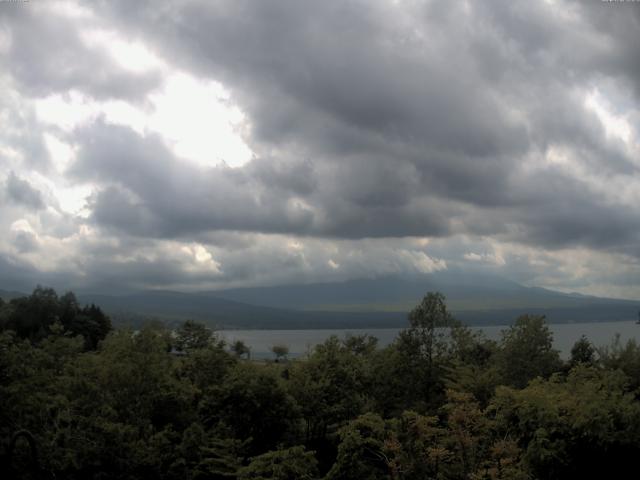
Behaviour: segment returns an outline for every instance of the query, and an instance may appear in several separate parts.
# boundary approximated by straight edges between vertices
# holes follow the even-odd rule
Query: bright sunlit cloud
[[[596,88],[588,94],[585,100],[585,106],[595,113],[605,129],[607,136],[611,137],[615,137],[621,140],[628,145],[632,138],[632,128],[626,116],[614,113],[606,100]]]
[[[86,44],[93,47],[98,46],[106,50],[115,62],[124,68],[134,72],[143,72],[155,69],[167,68],[163,61],[152,52],[143,44],[137,41],[127,41],[123,39],[115,31],[99,30],[91,30],[83,32],[82,37]]]
[[[140,134],[151,133],[160,135],[177,156],[202,166],[214,166],[223,162],[232,167],[242,166],[252,158],[253,153],[242,138],[242,129],[246,127],[246,119],[240,110],[232,105],[228,92],[218,83],[211,81],[201,81],[187,74],[175,73],[168,77],[163,87],[149,96],[147,106],[137,106],[121,101],[96,101],[87,96],[73,91],[66,94],[56,94],[34,101],[38,119],[56,128],[60,128],[68,132],[101,117],[107,122],[130,127]]]
[[[159,133],[170,142],[176,154],[204,166],[213,166],[223,162],[233,167],[241,166],[252,158],[252,152],[242,139],[240,132],[246,120],[241,111],[236,107],[230,105],[230,96],[223,86],[213,81],[200,81],[187,74],[179,73],[172,75],[168,78],[162,91],[150,97],[155,112],[149,117],[148,125],[150,129]]]

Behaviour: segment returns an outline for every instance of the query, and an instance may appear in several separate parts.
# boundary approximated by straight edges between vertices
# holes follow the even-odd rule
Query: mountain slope
[[[114,323],[139,325],[147,320],[156,319],[174,323],[187,319],[196,319],[218,328],[232,327],[239,328],[284,329],[315,328],[378,328],[403,326],[406,322],[406,314],[402,312],[329,312],[297,311],[252,305],[220,298],[208,295],[183,293],[166,291],[152,291],[120,296],[80,294],[79,299],[81,303],[94,303],[98,305],[114,319]]]
[[[13,291],[1,290],[0,288],[0,298],[1,298],[6,301],[11,300],[11,299],[26,296],[26,294],[17,291]]]
[[[536,287],[526,287],[496,276],[484,275],[472,275],[454,272],[427,275],[401,276],[390,276],[373,279],[361,279],[335,283],[328,283],[225,290],[209,293],[217,297],[241,302],[278,308],[288,308],[304,310],[363,311],[407,311],[418,303],[427,291],[439,291],[445,294],[449,308],[454,311],[467,311],[536,308],[576,308],[596,304],[636,305],[637,302],[567,294]]]
[[[541,288],[524,286],[497,276],[448,271],[429,275],[395,276],[330,283],[235,289],[211,292],[189,293],[166,291],[145,291],[121,295],[78,293],[80,303],[95,303],[111,316],[115,324],[129,324],[137,326],[151,319],[174,323],[187,319],[199,320],[220,328],[296,329],[305,328],[367,328],[402,327],[407,324],[407,312],[415,306],[428,291],[440,291],[446,295],[448,307],[460,321],[474,325],[509,324],[520,315],[526,313],[547,315],[548,321],[557,323],[636,320],[640,302],[562,293]],[[0,291],[0,296],[8,298],[22,294]]]

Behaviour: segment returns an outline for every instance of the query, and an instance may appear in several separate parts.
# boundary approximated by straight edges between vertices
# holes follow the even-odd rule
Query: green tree
[[[252,458],[248,466],[239,469],[237,477],[238,480],[311,480],[319,478],[316,459],[313,452],[306,451],[303,446],[295,446],[286,449],[271,451]]]
[[[391,371],[387,374],[403,387],[395,395],[394,403],[402,409],[413,408],[423,411],[436,408],[444,402],[444,379],[451,359],[450,328],[458,324],[447,309],[444,296],[440,293],[429,292],[409,314],[409,328],[401,331],[392,347],[395,352],[389,351],[388,359]]]
[[[28,431],[33,438],[38,455],[38,465],[48,472],[57,469],[59,465],[65,465],[70,456],[64,448],[59,449],[57,444],[70,434],[72,413],[71,403],[66,391],[70,367],[82,350],[83,342],[81,337],[72,337],[63,333],[63,328],[58,322],[51,326],[52,333],[36,345],[32,344],[29,340],[20,338],[12,331],[0,333],[0,457],[14,434],[19,431]]]
[[[595,363],[595,349],[589,340],[583,335],[578,341],[576,341],[571,350],[569,364],[571,368],[579,364],[592,365]]]
[[[289,353],[289,348],[287,345],[281,344],[276,344],[271,347],[271,351],[273,352],[276,357],[276,360],[285,359]]]
[[[367,413],[350,422],[339,431],[340,441],[337,456],[334,464],[326,476],[326,480],[351,479],[374,480],[391,478],[391,472],[385,450],[385,442],[387,435],[385,421],[379,416],[372,413]]]
[[[621,371],[608,371],[580,365],[570,371],[566,377],[557,373],[548,380],[540,378],[533,380],[523,391],[499,386],[491,407],[499,429],[514,436],[524,451],[523,459],[534,478],[556,479],[573,478],[622,478],[635,468],[635,459],[640,452],[640,407],[633,394],[627,391],[628,380]]]
[[[294,363],[290,370],[288,388],[298,404],[306,424],[306,439],[326,437],[330,428],[336,429],[361,413],[365,404],[366,386],[368,382],[364,358],[354,354],[345,347],[336,336],[332,336],[322,344],[318,345],[306,361]]]
[[[58,310],[59,320],[66,328],[80,312],[81,308],[76,296],[73,292],[67,292],[60,297],[58,303]]]
[[[630,382],[629,387],[634,390],[640,389],[640,347],[635,339],[631,339],[623,345],[620,339],[620,335],[616,334],[611,344],[598,349],[600,363],[607,369],[614,370],[620,370],[626,374]]]
[[[497,428],[492,412],[483,411],[480,405],[473,396],[467,393],[448,390],[447,395],[448,403],[442,408],[446,415],[446,432],[443,443],[452,454],[446,467],[446,478],[494,479],[525,480],[529,478],[522,464],[522,451],[508,433],[506,435]]]
[[[58,297],[54,289],[37,286],[29,297],[14,298],[9,303],[10,307],[3,328],[15,331],[18,336],[22,338],[26,338],[34,342],[38,341],[47,336],[49,332],[49,326],[59,320],[58,301]]]
[[[235,340],[230,346],[231,351],[238,357],[240,358],[246,355],[250,359],[250,348],[241,340]]]
[[[452,349],[452,357],[446,382],[447,387],[454,390],[471,393],[483,407],[487,406],[493,394],[501,379],[495,364],[495,359],[498,348],[496,342],[487,339],[482,332],[475,332],[465,326],[457,326],[451,329]]]
[[[207,348],[213,344],[216,338],[214,333],[202,323],[191,320],[186,320],[175,332],[175,340],[174,344],[177,349],[183,351],[189,351]]]
[[[170,439],[169,448],[174,447],[168,452],[163,448],[165,455],[163,470],[167,473],[163,476],[173,479],[223,479],[236,480],[237,472],[243,463],[245,456],[246,443],[234,439],[218,437],[215,430],[206,431],[200,423],[193,423],[182,432],[180,442],[176,442],[175,438]]]
[[[171,425],[177,428],[190,424],[192,420],[188,413],[193,411],[185,405],[192,400],[190,386],[181,383],[174,371],[174,363],[172,357],[168,354],[167,331],[158,329],[144,328],[135,332],[125,329],[117,330],[104,341],[99,355],[86,357],[79,367],[80,377],[76,379],[77,396],[79,409],[89,415],[97,408],[108,406],[109,418],[114,421],[139,428],[155,427],[160,428]],[[83,377],[95,381],[91,389],[86,389],[87,384],[82,382]],[[105,402],[97,405],[96,401]]]
[[[81,308],[74,294],[70,291],[59,298],[53,289],[38,286],[30,296],[15,298],[0,312],[0,328],[14,330],[21,338],[27,338],[33,342],[38,342],[50,334],[52,325],[58,323],[62,325],[66,331],[73,335],[83,335],[85,342],[85,350],[95,350],[99,342],[104,339],[111,329],[110,319],[105,315],[99,307],[92,305]]]
[[[503,380],[506,384],[520,388],[525,387],[530,380],[539,376],[545,378],[560,370],[562,366],[558,351],[552,348],[553,337],[545,322],[545,316],[524,315],[519,317],[509,329],[503,331],[498,354],[498,367]]]
[[[264,365],[256,365],[246,362],[241,362],[232,367],[222,383],[209,388],[204,392],[198,408],[200,417],[206,428],[216,428],[229,433],[229,437],[244,441],[250,439],[249,453],[254,454],[274,448],[292,433],[297,420],[297,409],[295,403],[282,384],[277,372]]]
[[[434,356],[438,355],[444,346],[441,340],[445,337],[445,333],[441,330],[445,327],[449,327],[454,324],[454,320],[447,308],[444,295],[438,292],[429,292],[424,297],[420,303],[409,312],[409,321],[410,325],[409,329],[402,331],[399,338],[410,348],[414,350],[413,354],[426,361],[430,368],[433,364]]]
[[[447,478],[446,474],[449,470],[454,454],[447,446],[447,430],[440,425],[437,417],[421,415],[413,411],[406,411],[400,416],[390,421],[391,432],[385,443],[385,451],[393,478],[400,478],[409,480],[434,479]]]
[[[221,345],[214,344],[206,348],[191,351],[190,354],[179,359],[176,371],[180,378],[187,380],[195,387],[202,392],[213,386],[221,384],[230,370],[238,361],[236,357],[229,354]]]
[[[378,339],[375,337],[368,334],[359,335],[347,334],[343,341],[344,347],[355,355],[369,356],[375,353],[378,343]]]
[[[109,318],[98,306],[92,304],[82,308],[78,312],[65,326],[66,329],[74,334],[82,335],[85,340],[85,348],[88,350],[95,350],[98,346],[99,342],[103,341],[112,328],[111,322]]]

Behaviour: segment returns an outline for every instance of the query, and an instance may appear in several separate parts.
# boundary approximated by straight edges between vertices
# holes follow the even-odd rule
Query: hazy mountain
[[[406,323],[406,312],[335,312],[299,311],[260,306],[237,302],[205,294],[193,294],[165,291],[150,291],[118,296],[91,294],[80,295],[79,300],[83,303],[94,303],[101,306],[113,319],[114,323],[138,325],[146,320],[157,319],[173,323],[188,319],[200,320],[219,328],[229,327],[275,329],[318,328],[374,328],[402,326]]]
[[[282,328],[360,328],[397,327],[406,325],[407,312],[429,291],[440,291],[446,295],[449,308],[459,320],[471,324],[508,324],[520,315],[526,313],[546,315],[550,322],[583,322],[633,320],[637,318],[640,302],[595,297],[572,293],[564,293],[536,287],[526,287],[498,276],[448,271],[430,275],[390,276],[372,279],[360,279],[334,283],[322,283],[233,289],[212,292],[186,293],[167,291],[146,291],[117,295],[78,293],[81,303],[94,303],[102,307],[113,319],[116,324],[139,324],[152,318],[172,323],[191,318],[222,328],[227,327],[277,329]],[[0,297],[11,298],[21,293],[0,291]]]
[[[390,327],[406,325],[406,314],[429,291],[440,291],[446,295],[448,305],[458,319],[469,324],[509,324],[522,313],[543,314],[552,322],[611,321],[636,319],[640,302],[595,297],[572,293],[568,294],[536,287],[527,287],[494,275],[448,271],[430,275],[390,276],[372,279],[359,279],[333,283],[322,283],[234,289],[190,294],[171,292],[145,292],[118,297],[98,296],[82,296],[82,300],[90,298],[110,312],[128,312],[171,319],[196,318],[218,325],[259,328],[327,328]]]
[[[453,271],[427,275],[401,276],[390,276],[372,279],[359,279],[336,283],[327,283],[224,290],[210,293],[218,297],[241,302],[272,307],[305,310],[366,311],[407,311],[419,302],[427,291],[439,291],[445,294],[449,308],[456,312],[532,308],[577,308],[595,304],[635,305],[639,303],[574,294],[569,294],[536,287],[526,287],[495,275],[473,274]]]
[[[9,291],[0,289],[0,298],[1,298],[6,301],[15,298],[21,297],[26,295],[27,294],[21,292],[15,291]]]

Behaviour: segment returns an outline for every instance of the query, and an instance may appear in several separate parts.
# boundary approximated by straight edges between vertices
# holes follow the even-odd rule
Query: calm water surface
[[[250,347],[253,358],[272,358],[271,347],[277,344],[283,344],[289,347],[291,357],[305,355],[316,345],[323,342],[332,335],[336,335],[341,338],[348,334],[357,335],[367,334],[377,337],[380,346],[385,346],[393,341],[400,329],[396,328],[385,329],[344,329],[292,330],[225,330],[220,332],[225,339],[230,342],[241,340]],[[568,357],[572,346],[583,334],[596,346],[609,345],[618,333],[623,343],[632,338],[640,342],[640,326],[633,322],[604,322],[595,323],[553,324],[549,326],[554,338],[554,347],[560,351],[563,357]],[[487,326],[483,327],[473,327],[474,330],[483,330],[488,338],[496,340],[500,339],[500,332],[509,327],[505,326]]]

